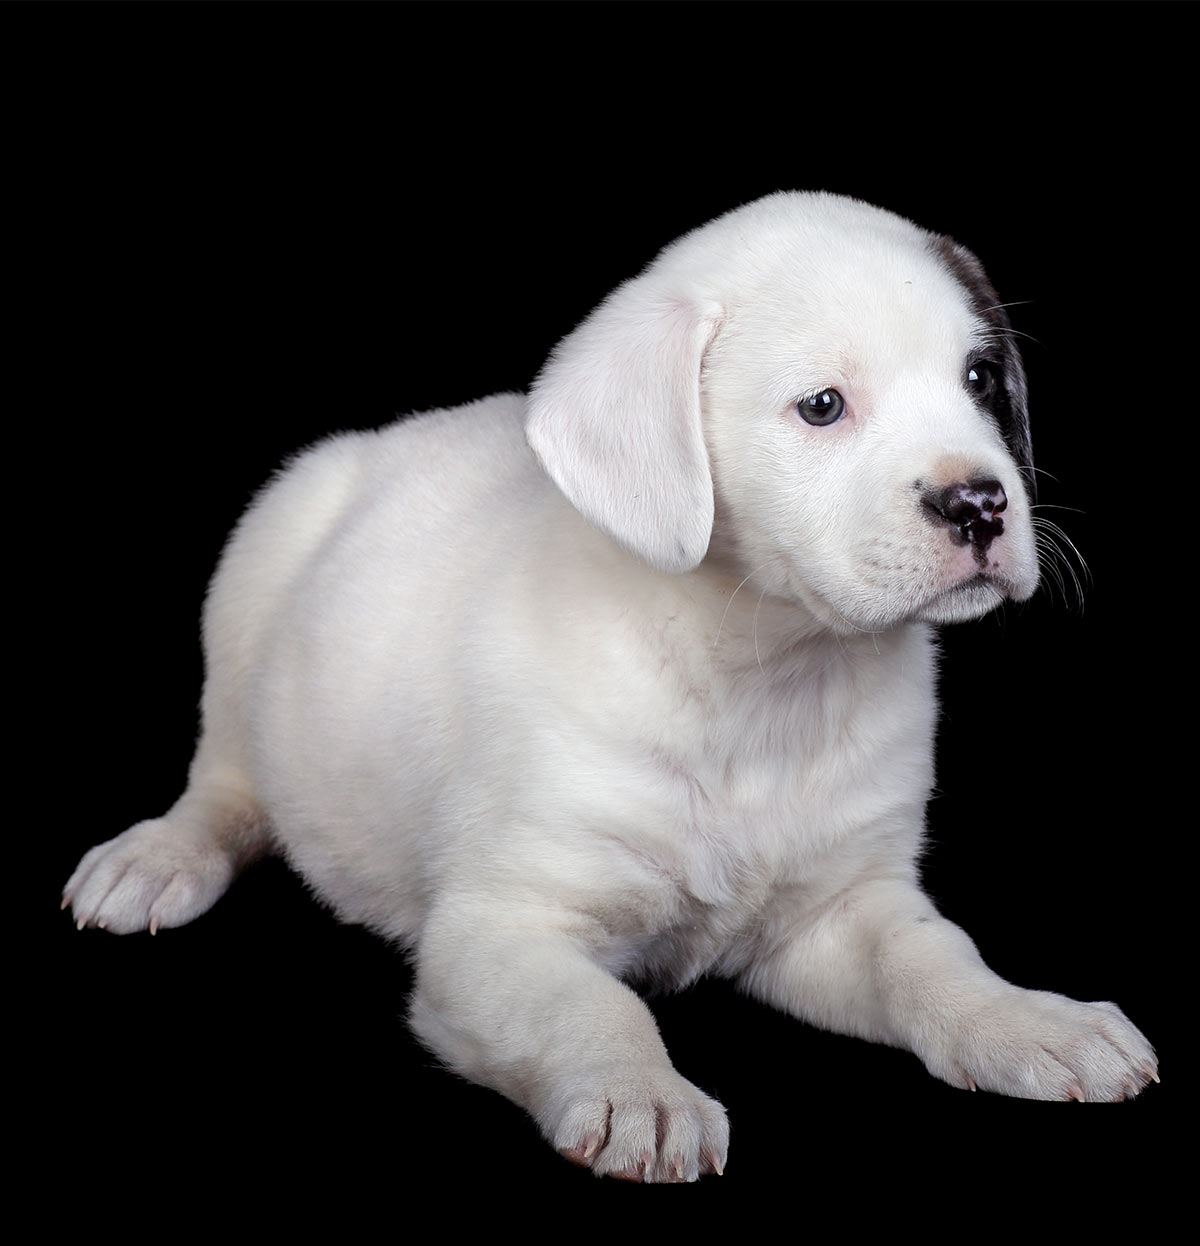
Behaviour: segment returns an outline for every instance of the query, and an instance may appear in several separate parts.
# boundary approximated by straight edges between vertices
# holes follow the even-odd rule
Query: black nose
[[[988,479],[976,479],[966,482],[956,482],[939,489],[928,489],[922,496],[922,503],[932,521],[951,525],[961,542],[975,545],[979,554],[986,550],[992,540],[1004,531],[1004,522],[999,516],[1007,507],[1007,497],[999,481]]]

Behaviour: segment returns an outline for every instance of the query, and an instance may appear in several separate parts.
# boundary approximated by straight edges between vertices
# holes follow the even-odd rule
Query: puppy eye
[[[845,401],[838,391],[833,389],[827,389],[815,395],[800,400],[796,406],[803,420],[812,425],[823,426],[836,422],[845,411]]]
[[[999,385],[999,370],[996,365],[982,360],[968,366],[966,377],[966,385],[970,393],[975,397],[982,400],[988,399]]]

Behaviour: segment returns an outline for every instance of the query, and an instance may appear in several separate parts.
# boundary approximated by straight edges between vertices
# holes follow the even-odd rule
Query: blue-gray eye
[[[818,426],[825,426],[835,422],[843,415],[845,408],[844,399],[838,391],[833,389],[827,389],[817,394],[799,401],[797,405],[798,412],[807,423]]]
[[[989,398],[998,386],[999,380],[999,370],[995,365],[985,361],[979,361],[969,366],[966,375],[966,384],[970,393],[978,399],[985,400]]]

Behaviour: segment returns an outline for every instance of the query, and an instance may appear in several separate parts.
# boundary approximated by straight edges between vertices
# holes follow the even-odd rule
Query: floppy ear
[[[661,571],[677,573],[693,569],[703,559],[710,540],[714,511],[713,488],[701,426],[700,375],[702,355],[716,328],[719,309],[663,294],[660,281],[644,274],[622,285],[555,349],[532,388],[525,431],[528,441],[549,476],[584,517],[629,551]]]

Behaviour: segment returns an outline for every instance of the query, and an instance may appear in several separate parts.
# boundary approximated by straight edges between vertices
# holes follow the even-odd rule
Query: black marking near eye
[[[1035,495],[1025,375],[1008,316],[978,259],[969,250],[944,235],[931,238],[931,248],[962,287],[973,311],[985,328],[979,344],[993,357],[989,360],[971,359],[969,368],[984,361],[997,368],[996,383],[986,398],[976,395],[994,418],[1017,465],[1031,501]],[[964,382],[970,392],[975,392],[964,373]]]

